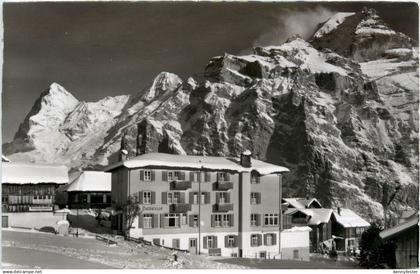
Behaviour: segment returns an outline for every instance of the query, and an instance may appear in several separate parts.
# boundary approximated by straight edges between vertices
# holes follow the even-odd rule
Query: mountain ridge
[[[394,216],[405,207],[418,208],[418,112],[418,49],[411,47],[416,43],[396,32],[386,32],[381,20],[371,9],[343,17],[326,32],[309,41],[294,36],[281,46],[255,47],[253,54],[238,56],[227,54],[210,58],[202,77],[190,77],[184,81],[173,73],[161,72],[148,87],[134,96],[111,97],[108,101],[117,106],[111,114],[107,105],[94,109],[91,103],[77,103],[78,108],[71,116],[68,112],[64,125],[58,123],[57,130],[60,142],[50,144],[53,148],[36,147],[30,151],[33,136],[26,126],[21,126],[13,142],[3,145],[8,156],[13,160],[25,159],[61,161],[74,169],[99,167],[118,160],[120,148],[127,150],[130,157],[143,153],[158,151],[166,153],[235,156],[249,148],[257,158],[288,167],[292,170],[285,180],[285,193],[290,196],[316,196],[326,206],[347,206],[369,219],[383,218],[383,202],[396,188],[400,190],[389,211]],[[355,51],[326,45],[328,40],[340,33],[356,32],[359,25],[365,28],[382,30],[368,37],[364,31],[352,36],[358,44]],[[87,106],[102,114],[95,118]],[[37,109],[37,102],[27,117],[32,117]],[[388,42],[378,47],[374,39]],[[366,38],[362,43],[360,37]]]

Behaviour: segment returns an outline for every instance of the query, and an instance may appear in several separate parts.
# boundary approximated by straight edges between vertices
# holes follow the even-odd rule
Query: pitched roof
[[[239,159],[235,158],[227,157],[203,156],[179,155],[160,153],[147,153],[109,166],[104,171],[108,171],[120,166],[124,166],[128,168],[158,167],[173,168],[183,168],[187,169],[223,171],[240,172],[248,172],[255,171],[262,175],[275,174],[289,172],[289,169],[281,166],[271,164],[255,159],[251,159],[251,168],[246,168],[240,165]]]
[[[419,213],[417,212],[416,214],[411,217],[405,222],[393,227],[388,229],[381,232],[380,233],[380,237],[384,239],[387,239],[392,238],[409,229],[413,227],[418,226],[419,220]]]
[[[306,208],[310,206],[313,202],[317,202],[320,206],[322,204],[315,198],[310,199],[302,198],[283,198],[284,202],[285,201],[295,208]]]
[[[340,208],[340,214],[336,211],[333,212],[335,218],[339,224],[346,228],[355,227],[365,227],[370,226],[369,222],[368,222],[362,218],[354,212],[352,210],[344,208]]]
[[[111,191],[111,173],[102,172],[100,171],[84,171],[69,184],[66,191],[68,192],[79,191],[95,191],[100,192],[107,191]]]
[[[2,155],[2,162],[11,162],[10,159],[9,160],[6,156]]]
[[[2,183],[23,184],[53,183],[60,184],[65,184],[69,182],[68,171],[67,167],[63,165],[56,165],[38,164],[28,163],[6,162],[2,162]]]
[[[290,209],[286,210],[284,214],[288,215],[292,215],[296,213],[296,212],[300,212],[304,214],[309,217],[308,220],[307,224],[310,225],[318,225],[322,223],[327,223],[330,221],[331,215],[333,211],[332,209],[316,208],[309,208],[311,209],[303,208],[305,209],[299,208],[288,208]]]

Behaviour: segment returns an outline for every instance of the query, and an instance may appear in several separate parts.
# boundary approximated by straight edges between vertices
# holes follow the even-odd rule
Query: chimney
[[[249,168],[251,167],[251,156],[252,154],[250,150],[245,150],[247,151],[242,152],[240,158],[240,165],[244,167]]]
[[[341,215],[341,208],[339,207],[337,207],[337,211],[338,215]]]

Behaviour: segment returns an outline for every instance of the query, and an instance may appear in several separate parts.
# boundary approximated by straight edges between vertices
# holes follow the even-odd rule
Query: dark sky
[[[324,21],[335,11],[358,11],[364,6],[375,8],[387,23],[396,30],[404,33],[418,40],[418,6],[414,3],[375,3],[369,2],[333,3],[268,3],[246,2],[241,3],[177,2],[167,2],[153,3],[148,2],[92,3],[39,3],[7,3],[3,5],[4,45],[2,115],[3,142],[10,141],[39,94],[53,82],[61,84],[79,100],[95,101],[107,96],[138,93],[161,71],[173,72],[184,78],[194,73],[202,72],[209,58],[226,52],[234,54],[244,53],[255,45],[279,44],[296,32],[306,36],[313,32],[317,23]]]

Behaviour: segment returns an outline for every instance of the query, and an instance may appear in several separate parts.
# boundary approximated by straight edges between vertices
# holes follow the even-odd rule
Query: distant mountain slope
[[[21,126],[13,142],[5,145],[7,155],[12,159],[28,159],[63,162],[74,168],[105,165],[118,160],[119,149],[126,149],[131,157],[143,153],[154,151],[182,154],[221,155],[238,156],[244,149],[251,149],[254,157],[291,168],[285,180],[285,196],[315,196],[326,206],[347,206],[370,219],[383,218],[383,205],[394,192],[398,191],[395,201],[389,206],[393,215],[406,206],[418,208],[418,54],[417,41],[390,29],[372,9],[356,13],[338,13],[320,27],[310,42],[295,36],[282,45],[255,48],[253,54],[241,56],[227,54],[212,58],[201,75],[183,80],[175,74],[163,72],[157,76],[149,87],[130,98],[126,96],[105,99],[95,103],[80,103],[66,92],[53,92],[49,95],[43,94]],[[31,121],[40,119],[52,123],[50,127],[42,126]],[[47,114],[49,109],[53,109],[52,114]]]

